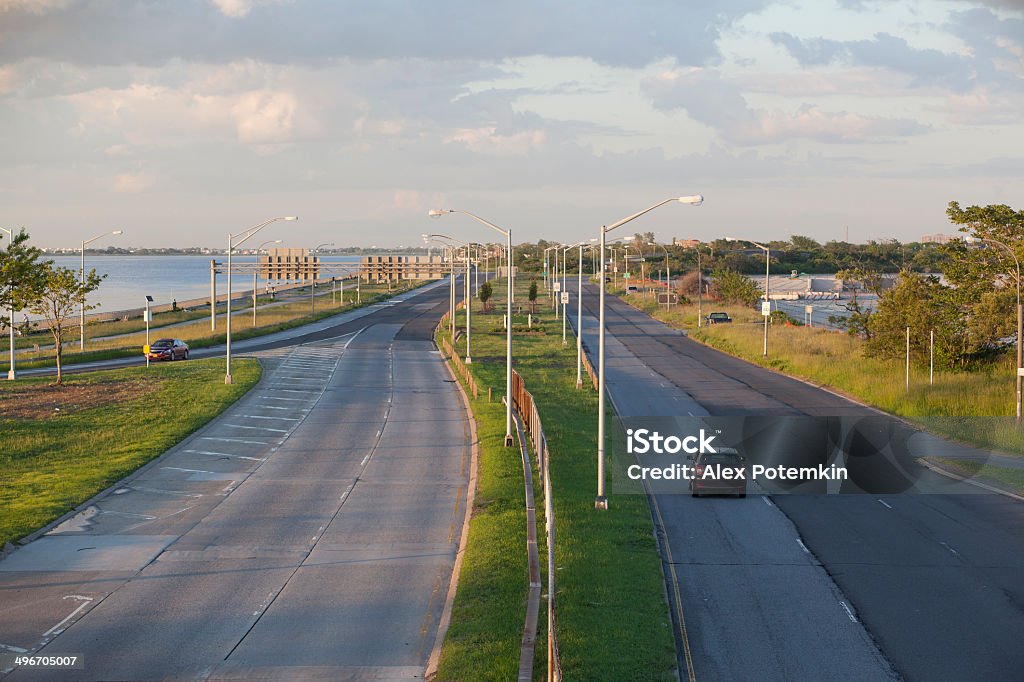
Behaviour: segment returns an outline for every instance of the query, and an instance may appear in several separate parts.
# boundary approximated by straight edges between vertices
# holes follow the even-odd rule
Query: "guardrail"
[[[519,373],[513,370],[512,383],[513,406],[523,421],[530,438],[533,449],[537,457],[544,498],[544,511],[547,549],[548,599],[547,678],[549,682],[561,680],[561,671],[557,641],[557,629],[555,615],[555,604],[556,586],[554,549],[555,545],[555,521],[552,503],[552,486],[549,467],[550,454],[539,411],[531,393],[527,390],[525,382]]]
[[[552,485],[549,468],[550,453],[537,406],[522,377],[517,371],[513,370],[512,379],[512,394],[513,408],[517,414],[517,427],[525,427],[535,454],[543,490],[548,583],[547,622],[547,678],[549,682],[561,682],[562,676],[558,648],[555,612],[556,577],[554,548],[555,544],[555,520],[552,502]],[[440,335],[440,347],[474,395],[478,396],[477,384],[472,374],[456,353],[448,339]],[[523,679],[524,667],[527,657],[532,665],[532,642],[536,635],[535,624],[536,612],[528,607],[521,658],[520,679]],[[527,509],[528,519],[528,559],[531,542],[536,553],[535,512],[532,501],[528,499]],[[528,463],[524,458],[524,480],[528,497],[532,497],[532,475],[528,468]],[[540,593],[534,584],[539,577],[539,567],[535,563],[530,569],[530,591]],[[449,326],[449,315],[447,311],[439,322],[434,334]],[[596,376],[584,354],[587,370],[596,387]],[[531,636],[530,618],[534,619]]]

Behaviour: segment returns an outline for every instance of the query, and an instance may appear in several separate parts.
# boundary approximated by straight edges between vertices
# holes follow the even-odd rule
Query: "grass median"
[[[233,366],[234,384],[224,385],[223,361],[214,359],[153,365],[150,369],[130,368],[66,376],[63,387],[50,386],[50,378],[36,378],[0,383],[0,520],[0,546],[23,537],[50,522],[142,466],[215,417],[249,390],[258,380],[262,371],[256,359],[238,359]]]
[[[576,390],[575,342],[562,346],[560,321],[555,321],[548,302],[541,298],[530,330],[526,313],[514,317],[514,363],[537,402],[551,451],[552,500],[556,519],[556,619],[564,679],[571,680],[676,679],[674,641],[649,509],[643,496],[611,496],[609,511],[594,510],[597,396],[586,377],[583,390]],[[522,470],[518,450],[504,448],[504,408],[499,401],[505,386],[505,335],[501,330],[504,299],[490,301],[491,313],[483,314],[477,301],[474,306],[471,369],[480,389],[480,399],[471,399],[481,445],[477,496],[450,626],[443,651],[438,680],[513,679],[517,671],[528,578],[527,574]],[[534,679],[545,678],[545,604],[543,600]],[[525,306],[529,283],[524,276],[517,299]],[[535,481],[538,508],[542,507],[541,486]],[[456,348],[465,356],[465,338],[461,335]],[[460,312],[458,329],[464,329],[465,319]],[[501,284],[494,284],[495,293],[505,291]],[[543,542],[543,520],[537,528]],[[491,387],[493,399],[488,403],[487,388]],[[546,549],[540,547],[542,568]]]

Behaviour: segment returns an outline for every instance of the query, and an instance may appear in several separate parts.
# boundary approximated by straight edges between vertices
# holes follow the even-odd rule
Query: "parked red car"
[[[179,339],[163,338],[165,339],[159,339],[150,344],[150,350],[148,356],[150,360],[163,360],[172,361],[178,359],[186,360],[189,359],[189,347],[185,342]]]

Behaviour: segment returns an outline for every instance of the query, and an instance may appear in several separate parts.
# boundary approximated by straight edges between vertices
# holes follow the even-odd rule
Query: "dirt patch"
[[[116,380],[87,383],[66,383],[62,386],[43,384],[22,384],[15,386],[5,386],[0,395],[0,419],[46,419],[138,398],[158,389],[158,383],[147,379],[134,380]]]

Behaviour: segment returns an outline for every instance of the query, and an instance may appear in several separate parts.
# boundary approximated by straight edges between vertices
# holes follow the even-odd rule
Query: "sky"
[[[299,221],[269,225],[260,239],[283,238],[287,246],[418,246],[422,232],[445,232],[463,240],[498,240],[502,237],[458,213],[429,220],[430,208],[465,209],[513,231],[514,241],[580,241],[607,225],[671,196],[704,194],[702,207],[669,204],[621,228],[627,233],[653,231],[658,239],[735,237],[769,241],[800,233],[820,240],[919,239],[922,234],[956,231],[944,216],[947,203],[1024,205],[1024,0],[651,0],[617,3],[577,0],[374,0],[0,0],[0,226],[26,229],[40,247],[68,247],[109,230],[125,230],[92,246],[226,246],[227,236],[279,215],[298,215]]]

